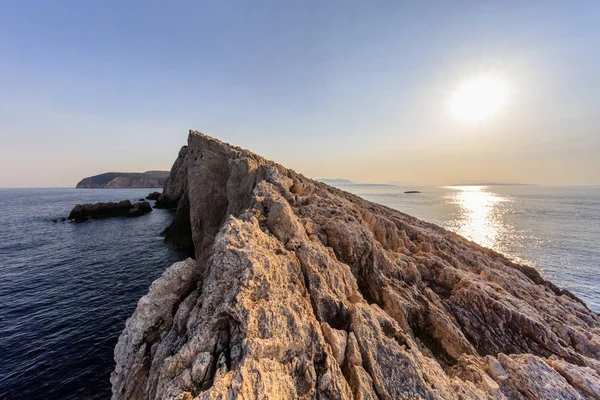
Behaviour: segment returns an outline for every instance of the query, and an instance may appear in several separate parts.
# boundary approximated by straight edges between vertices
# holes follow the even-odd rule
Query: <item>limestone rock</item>
[[[112,376],[113,399],[493,399],[568,399],[597,398],[600,385],[600,318],[573,295],[544,280],[535,269],[513,263],[501,255],[439,227],[310,179],[254,154],[192,131],[165,187],[165,199],[178,198],[177,213],[169,229],[193,244],[196,259],[172,266],[154,283],[128,322],[115,349],[116,368]]]

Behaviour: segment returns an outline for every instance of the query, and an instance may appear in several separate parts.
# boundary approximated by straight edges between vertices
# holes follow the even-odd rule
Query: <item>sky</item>
[[[4,0],[0,2],[0,187],[71,187],[84,177],[110,171],[169,170],[192,128],[267,157],[312,178],[342,178],[365,183],[395,183],[413,185],[443,185],[472,182],[507,182],[558,185],[600,184],[600,2],[564,1],[261,1],[54,1]],[[459,120],[449,113],[449,100],[462,82],[487,74],[502,78],[511,92],[504,108],[487,120],[475,123]]]

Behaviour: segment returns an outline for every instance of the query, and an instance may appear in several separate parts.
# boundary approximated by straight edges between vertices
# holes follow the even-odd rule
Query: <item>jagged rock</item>
[[[174,221],[161,233],[165,238],[165,242],[173,245],[177,249],[190,254],[190,255],[194,255],[195,252],[192,237],[190,218],[189,211],[190,213],[188,197],[186,192],[179,201]]]
[[[156,356],[152,349],[155,344],[160,341],[163,326],[171,327],[173,316],[173,307],[177,305],[188,292],[194,281],[196,268],[194,261],[188,258],[188,260],[174,264],[163,273],[162,277],[153,282],[147,295],[141,298],[133,315],[127,320],[125,329],[115,349],[117,365],[111,381],[113,385],[113,391],[126,393],[133,398],[143,398],[148,373],[146,364],[148,356]],[[141,351],[130,353],[126,350],[136,347]],[[120,369],[127,365],[125,372]],[[129,379],[119,379],[125,377]]]
[[[163,190],[156,202],[155,207],[158,208],[176,208],[180,199],[187,190],[187,165],[188,163],[186,159],[187,150],[187,146],[183,146],[180,151],[177,158],[172,167],[169,176],[165,182],[163,188]]]
[[[432,224],[309,179],[254,154],[192,131],[170,179],[172,193],[182,190],[176,215],[171,227],[188,227],[196,258],[171,267],[155,282],[127,323],[115,349],[116,368],[112,375],[113,399],[307,399],[318,398],[341,399],[561,399],[597,398],[600,385],[600,318],[578,299],[542,278],[536,269],[513,263],[501,255]]]
[[[158,200],[161,194],[160,192],[152,192],[145,198],[148,200]]]
[[[152,211],[152,207],[151,207],[149,202],[147,201],[140,201],[140,202],[133,204],[133,208],[142,211],[143,213],[147,213]]]
[[[79,204],[74,207],[69,215],[68,220],[76,222],[83,222],[89,219],[114,217],[119,216],[128,216],[133,217],[140,216],[152,211],[150,204],[146,201],[133,204],[128,200],[124,200],[117,203],[112,202],[89,204]]]

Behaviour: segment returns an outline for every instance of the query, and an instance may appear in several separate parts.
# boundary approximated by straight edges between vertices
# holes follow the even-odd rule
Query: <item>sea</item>
[[[114,367],[113,350],[125,322],[154,279],[158,278],[166,267],[187,256],[163,243],[160,233],[171,221],[174,211],[157,209],[142,217],[96,220],[83,223],[51,222],[68,215],[74,204],[128,199],[134,201],[145,197],[153,189],[0,189],[0,399],[110,399],[110,374]],[[576,294],[594,311],[600,311],[600,186],[560,187],[517,185],[481,185],[434,187],[407,187],[383,185],[344,185],[340,188],[459,233],[473,241],[502,253],[515,261],[536,267],[546,278]],[[421,193],[403,193],[414,189]]]

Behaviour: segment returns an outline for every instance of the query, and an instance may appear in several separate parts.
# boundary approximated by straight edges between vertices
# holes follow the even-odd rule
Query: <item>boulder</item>
[[[161,194],[160,192],[152,192],[145,198],[148,200],[158,200]]]
[[[152,207],[151,207],[149,202],[147,201],[140,201],[140,202],[133,204],[133,209],[136,209],[142,211],[143,213],[147,213],[152,211]]]

